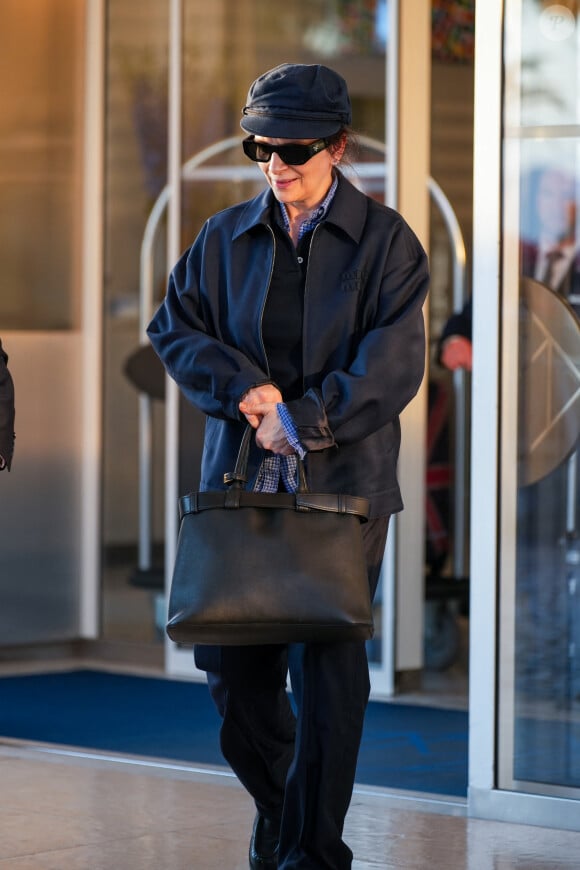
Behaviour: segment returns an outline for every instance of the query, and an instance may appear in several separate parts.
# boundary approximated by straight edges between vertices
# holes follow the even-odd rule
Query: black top
[[[309,249],[312,232],[306,233],[295,248],[293,243],[285,228],[275,219],[272,223],[276,239],[276,250],[273,270],[262,322],[262,334],[272,380],[279,388],[285,401],[300,398],[304,392],[303,379],[302,336],[304,305],[304,293]]]

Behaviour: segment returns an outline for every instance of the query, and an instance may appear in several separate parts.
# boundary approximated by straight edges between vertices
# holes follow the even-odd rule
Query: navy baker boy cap
[[[351,122],[351,105],[345,80],[337,72],[323,65],[290,64],[286,63],[268,71],[256,79],[250,87],[247,98],[247,105],[243,108],[241,126],[248,133],[273,138],[315,139],[329,137]]]

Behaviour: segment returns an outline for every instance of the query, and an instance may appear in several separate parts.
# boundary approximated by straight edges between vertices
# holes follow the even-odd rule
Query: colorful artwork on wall
[[[433,0],[432,9],[432,46],[433,58],[438,61],[472,63],[474,58],[475,0]]]

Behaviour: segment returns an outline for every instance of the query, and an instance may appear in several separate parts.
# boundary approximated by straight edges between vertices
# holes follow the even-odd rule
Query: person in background
[[[564,297],[580,317],[580,253],[576,236],[577,207],[576,202],[577,183],[574,175],[554,167],[542,167],[531,174],[523,189],[524,205],[522,219],[522,239],[520,247],[521,274],[536,279]],[[528,196],[534,207],[528,208],[525,201]]]
[[[472,300],[470,296],[461,311],[452,314],[445,324],[439,340],[438,349],[438,360],[441,365],[451,371],[461,369],[472,371]]]
[[[541,282],[565,298],[580,318],[580,251],[576,235],[576,222],[577,216],[576,195],[577,183],[573,175],[555,167],[542,167],[532,171],[522,186],[522,236],[520,244],[520,266],[521,274]],[[439,340],[438,359],[442,366],[452,371],[459,369],[472,370],[472,301],[469,297],[461,311],[452,314],[445,324]]]
[[[403,508],[396,473],[400,437],[399,414],[417,392],[424,373],[425,338],[422,308],[429,282],[426,253],[401,215],[359,192],[338,169],[351,142],[351,106],[345,80],[325,65],[282,64],[260,76],[251,86],[240,124],[248,135],[242,145],[247,158],[258,163],[268,185],[264,193],[212,216],[172,271],[166,297],[149,326],[148,335],[159,356],[187,398],[207,415],[201,489],[224,489],[223,472],[232,469],[247,422],[255,429],[249,467],[250,485],[263,491],[272,479],[274,491],[293,476],[297,453],[304,458],[309,485],[314,491],[344,492],[370,499],[371,519],[362,526],[371,594],[376,590],[390,515]],[[365,642],[306,643],[289,646],[195,647],[196,664],[207,671],[210,691],[222,718],[220,737],[223,754],[255,802],[257,812],[250,841],[249,864],[255,870],[349,870],[353,853],[343,839],[343,825],[352,794],[364,716],[370,689]],[[285,688],[289,668],[298,709],[295,716]]]
[[[15,417],[14,394],[14,386],[12,378],[7,366],[8,358],[0,339],[0,471],[5,469],[10,470],[13,455],[14,443],[14,425]]]

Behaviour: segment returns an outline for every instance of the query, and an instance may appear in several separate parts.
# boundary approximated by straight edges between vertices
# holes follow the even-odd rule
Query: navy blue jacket
[[[428,288],[427,257],[413,232],[398,213],[368,198],[342,176],[326,219],[316,227],[312,237],[305,288],[303,335],[304,396],[287,403],[306,451],[307,478],[312,491],[334,491],[369,497],[372,516],[386,515],[403,508],[395,471],[400,443],[399,414],[418,390],[424,373],[425,341],[422,307]],[[167,295],[148,327],[148,336],[162,361],[187,398],[207,415],[200,488],[208,490],[223,488],[223,472],[232,471],[245,421],[237,408],[241,397],[250,387],[271,381],[261,333],[261,322],[275,256],[275,240],[269,217],[275,201],[269,189],[254,198],[210,217],[191,248],[181,257],[170,276]],[[255,447],[249,461],[253,476],[259,467],[260,453]]]

